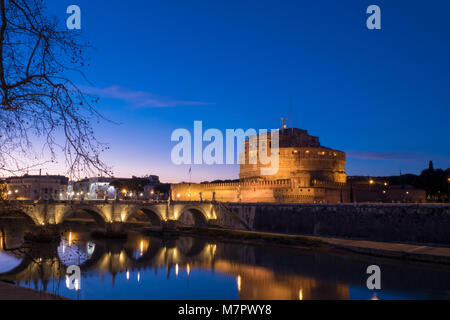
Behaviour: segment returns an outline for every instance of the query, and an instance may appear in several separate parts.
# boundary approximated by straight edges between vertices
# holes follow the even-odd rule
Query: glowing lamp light
[[[77,291],[81,290],[80,289],[80,283],[79,279],[76,279],[74,282],[74,289]]]
[[[370,184],[374,184],[374,180],[370,180],[369,182]]]
[[[181,198],[179,197],[181,196],[178,192],[177,197],[177,198]]]

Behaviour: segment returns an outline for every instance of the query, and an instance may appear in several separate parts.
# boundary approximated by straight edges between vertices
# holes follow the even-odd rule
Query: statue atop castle
[[[281,118],[282,124],[282,129],[286,129],[287,128],[286,121],[288,118],[282,118],[284,117]]]

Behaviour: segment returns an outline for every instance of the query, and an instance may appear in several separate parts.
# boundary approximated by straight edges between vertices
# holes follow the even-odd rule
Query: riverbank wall
[[[284,204],[262,203],[226,203],[220,210],[224,211],[228,209],[248,225],[252,230],[257,231],[320,236],[358,239],[375,241],[396,242],[406,242],[430,244],[450,245],[450,205],[446,204]],[[236,219],[231,219],[230,214],[224,213],[218,214],[219,220],[217,224],[239,229],[244,229],[244,225]]]

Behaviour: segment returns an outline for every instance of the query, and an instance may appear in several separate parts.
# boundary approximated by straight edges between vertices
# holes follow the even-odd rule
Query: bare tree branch
[[[64,156],[69,174],[74,177],[82,177],[94,173],[111,174],[110,170],[100,158],[100,154],[107,149],[106,145],[95,139],[92,123],[105,119],[93,106],[99,99],[85,95],[69,77],[75,71],[85,79],[82,69],[85,65],[85,51],[89,48],[88,44],[79,42],[79,32],[58,29],[57,20],[45,16],[44,0],[0,0],[0,171],[9,171],[17,169],[17,157],[12,156],[33,158],[32,148],[35,137],[44,138],[44,145],[48,150],[52,161],[56,159],[57,153],[61,152]],[[64,136],[63,143],[57,142],[60,136]]]

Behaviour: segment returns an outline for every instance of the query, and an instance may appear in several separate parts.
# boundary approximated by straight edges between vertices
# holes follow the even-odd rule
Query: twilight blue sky
[[[289,97],[293,103],[293,125],[319,137],[322,145],[345,151],[347,155],[347,173],[351,175],[385,175],[409,172],[418,174],[432,158],[436,167],[450,167],[450,24],[448,18],[450,2],[446,0],[415,1],[395,0],[313,0],[298,1],[270,0],[169,0],[154,1],[92,0],[47,0],[49,10],[65,24],[67,5],[78,4],[82,12],[82,34],[96,47],[90,54],[91,67],[85,70],[94,87],[87,83],[81,83],[100,96],[99,111],[121,125],[106,123],[96,129],[100,139],[109,143],[112,150],[105,154],[105,160],[112,165],[116,176],[158,174],[163,181],[189,180],[188,166],[174,166],[170,160],[170,152],[175,143],[170,141],[171,132],[177,128],[193,129],[193,120],[203,120],[203,128],[278,128],[281,116],[289,116]],[[222,165],[192,167],[192,181],[199,181],[220,178],[237,178],[238,167]],[[373,3],[381,7],[382,29],[371,31],[366,28],[366,8]],[[48,166],[49,173],[61,168]]]

